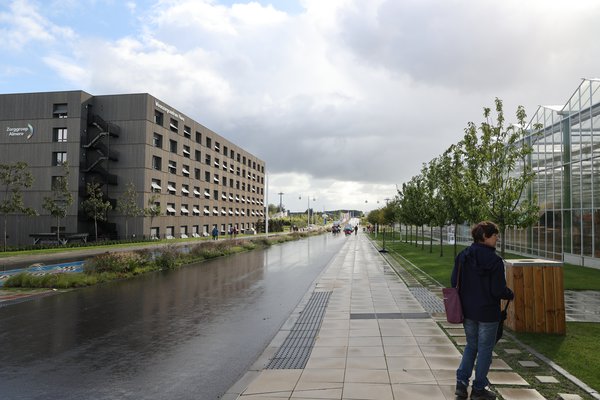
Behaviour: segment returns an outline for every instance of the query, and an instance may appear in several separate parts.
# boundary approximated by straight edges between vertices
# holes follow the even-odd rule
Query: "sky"
[[[502,99],[507,122],[515,121],[516,108],[522,104],[530,118],[540,105],[564,105],[584,78],[600,78],[600,3],[596,0],[559,1],[555,0],[259,0],[0,0],[0,93],[83,90],[93,95],[121,93],[149,93],[265,161],[268,175],[268,202],[294,211],[342,209],[370,210],[382,206],[427,163],[461,140],[468,122],[482,123],[484,106],[493,108],[495,98]]]

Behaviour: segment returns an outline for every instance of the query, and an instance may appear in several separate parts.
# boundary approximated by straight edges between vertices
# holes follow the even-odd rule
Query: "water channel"
[[[347,240],[340,236],[322,235],[310,238],[184,267],[175,271],[151,274],[133,279],[72,291],[0,308],[0,398],[5,400],[34,399],[176,399],[216,400],[244,374],[265,348],[310,287],[314,280]]]

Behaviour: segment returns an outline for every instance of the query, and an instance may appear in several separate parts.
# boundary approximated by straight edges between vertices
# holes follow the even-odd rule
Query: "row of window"
[[[189,204],[182,203],[178,209],[175,203],[167,203],[165,211],[165,215],[172,216],[180,215],[183,216],[188,216],[190,215],[199,216],[203,215],[207,217],[210,216],[249,217],[263,217],[265,212],[258,210],[228,207],[222,207],[220,208],[215,206],[211,207],[205,205],[201,211],[200,205],[196,204],[191,206],[191,210]],[[162,209],[159,201],[154,204],[155,209],[160,209],[162,212]]]
[[[232,202],[253,204],[260,205],[264,205],[261,199],[243,195],[234,194],[223,191],[221,194],[220,199],[226,201],[228,200]],[[190,196],[199,197],[203,197],[207,199],[211,199],[211,194],[210,189],[206,188],[202,194],[199,186],[194,186],[191,192],[189,184],[181,184],[181,195],[186,197]],[[162,181],[159,179],[152,179],[151,186],[151,192],[158,193],[162,193]],[[169,194],[177,194],[177,183],[169,181],[167,184],[166,192]],[[212,197],[215,201],[219,199],[219,190],[213,190]]]
[[[220,224],[220,230],[217,224],[213,224],[212,228],[218,227],[220,235],[233,234],[234,230],[238,233],[255,233],[255,223],[242,223],[240,224],[236,223],[234,224]],[[207,225],[202,225],[202,231],[200,231],[200,225],[192,225],[191,232],[186,224],[179,227],[179,238],[200,237],[206,237],[210,236],[212,229]],[[176,237],[175,226],[167,226],[165,229],[165,239],[173,239]],[[151,238],[157,239],[161,238],[160,227],[151,227]]]
[[[234,173],[244,178],[248,177],[249,179],[258,180],[259,178],[256,174],[249,171],[246,176],[246,169],[242,169],[238,166],[234,168],[233,162],[228,162],[216,157],[214,159],[214,166],[218,168],[222,167],[223,171]],[[155,147],[163,149],[162,139],[162,135],[155,133],[153,142]],[[178,143],[174,140],[169,140],[169,150],[171,153],[178,154]],[[182,152],[183,157],[186,158],[191,159],[191,148],[187,145],[183,145]],[[194,150],[194,160],[202,163],[202,155],[200,150]],[[206,152],[204,162],[207,165],[212,165],[212,156]],[[256,166],[256,161],[252,163]],[[244,162],[246,159],[244,156]]]
[[[213,150],[218,153],[222,153],[225,157],[229,157],[233,160],[237,160],[241,164],[264,173],[264,166],[261,166],[245,156],[225,146],[221,150],[221,144],[215,140],[213,148],[213,139],[205,135],[205,147]],[[170,131],[179,134],[179,120],[170,117],[169,126]],[[157,110],[155,110],[154,121],[157,125],[164,127],[164,114]],[[162,148],[163,139],[161,134],[154,132],[154,146]],[[191,127],[184,125],[183,130],[183,136],[188,139],[191,139]],[[202,134],[196,130],[195,135],[195,139],[196,143],[202,144]],[[171,139],[170,142],[170,152],[176,152],[177,142]]]
[[[264,189],[252,184],[230,178],[226,176],[221,176],[217,173],[211,174],[211,172],[204,170],[204,181],[219,184],[240,190],[255,193],[264,194]],[[152,168],[159,171],[162,171],[162,158],[158,156],[152,156]],[[177,176],[177,162],[169,160],[168,168],[168,172]],[[190,165],[182,165],[181,174],[186,177],[190,177]],[[198,168],[194,168],[194,179],[201,180],[201,170]]]

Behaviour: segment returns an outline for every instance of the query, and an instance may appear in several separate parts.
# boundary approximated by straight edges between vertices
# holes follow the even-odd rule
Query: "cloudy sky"
[[[492,107],[495,97],[502,98],[509,123],[520,104],[531,117],[540,105],[564,104],[583,79],[600,77],[600,3],[596,0],[559,1],[549,0],[257,0],[0,0],[0,93],[83,90],[95,95],[148,92],[266,161],[269,175],[269,203],[279,204],[278,192],[283,192],[283,205],[294,211],[306,210],[309,195],[315,209],[351,208],[369,210],[383,204],[426,163],[460,140],[468,121],[482,122],[482,107]]]

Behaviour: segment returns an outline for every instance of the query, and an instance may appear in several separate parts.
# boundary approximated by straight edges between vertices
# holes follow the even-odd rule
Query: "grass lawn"
[[[600,323],[585,323],[567,322],[567,334],[563,336],[547,334],[538,334],[520,333],[515,335],[518,339],[552,360],[596,390],[600,391],[600,340]],[[431,280],[420,273],[419,269],[443,286],[449,286],[454,259],[454,246],[443,245],[443,256],[440,256],[440,246],[434,243],[431,253],[428,241],[425,246],[397,241],[386,240],[385,247],[403,267],[417,277],[424,285],[431,284]],[[600,291],[600,270],[565,264],[563,268],[564,274],[564,285],[566,290],[593,290]],[[520,255],[506,254],[505,259],[518,258],[526,258]],[[457,245],[457,252],[466,246]],[[378,241],[381,247],[381,236]]]

